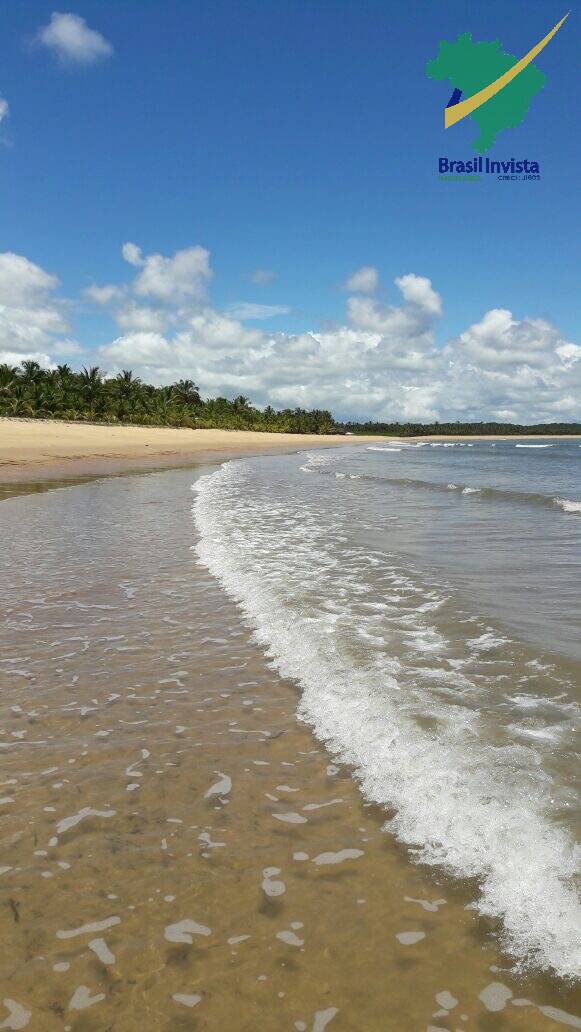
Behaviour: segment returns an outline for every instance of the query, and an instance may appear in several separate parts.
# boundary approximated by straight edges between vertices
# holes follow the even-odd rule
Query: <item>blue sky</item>
[[[280,306],[291,310],[267,320],[243,322],[246,330],[297,335],[347,325],[345,279],[362,264],[379,270],[376,306],[402,303],[393,279],[411,273],[428,279],[442,299],[442,312],[426,330],[440,349],[492,310],[510,310],[514,320],[541,319],[555,329],[554,341],[579,342],[579,162],[578,17],[575,11],[536,62],[548,78],[521,127],[501,133],[489,156],[538,159],[541,182],[441,183],[435,171],[439,154],[468,159],[477,130],[470,118],[445,133],[441,113],[451,90],[425,77],[425,61],[436,55],[439,41],[471,30],[475,39],[501,39],[504,48],[520,57],[566,12],[560,2],[385,3],[338,0],[191,3],[175,0],[77,2],[61,9],[80,17],[113,48],[87,63],[60,60],[56,46],[39,43],[38,33],[51,22],[53,3],[10,0],[4,5],[0,94],[10,107],[0,126],[1,223],[0,251],[24,256],[61,282],[50,296],[66,300],[67,335],[85,349],[75,364],[99,357],[120,334],[113,313],[90,303],[82,292],[93,284],[129,284],[136,271],[122,258],[121,245],[132,240],[145,254],[167,255],[198,245],[208,250],[213,274],[207,300],[216,311],[240,312],[239,303]],[[251,281],[257,268],[275,273],[268,283]],[[218,389],[215,360],[206,390]],[[268,397],[261,383],[258,400]]]

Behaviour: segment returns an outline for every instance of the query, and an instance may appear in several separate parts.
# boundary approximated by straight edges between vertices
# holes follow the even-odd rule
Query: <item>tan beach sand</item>
[[[366,443],[375,438],[348,436],[285,434],[245,431],[105,425],[46,420],[0,419],[0,479],[5,480],[38,477],[44,479],[186,465],[191,461],[212,461],[240,455],[277,451],[290,451],[313,447],[324,447]]]

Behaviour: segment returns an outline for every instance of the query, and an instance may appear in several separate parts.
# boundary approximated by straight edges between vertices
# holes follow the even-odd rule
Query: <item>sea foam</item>
[[[535,761],[529,745],[499,747],[479,737],[477,713],[454,706],[454,719],[442,719],[429,732],[411,718],[410,699],[401,691],[397,661],[378,645],[372,655],[353,656],[352,640],[343,641],[354,624],[305,601],[307,586],[324,584],[328,598],[342,599],[349,596],[349,577],[357,577],[352,593],[364,591],[365,556],[345,553],[350,562],[339,562],[335,538],[321,526],[318,512],[302,509],[281,514],[267,489],[255,496],[249,490],[252,470],[242,463],[228,463],[196,482],[195,518],[200,535],[197,551],[200,559],[236,601],[280,675],[297,681],[302,690],[298,713],[337,758],[350,765],[366,798],[397,811],[385,827],[410,848],[416,859],[458,877],[477,879],[481,891],[475,906],[482,915],[504,921],[504,945],[517,959],[517,964],[545,967],[564,977],[575,977],[581,968],[581,919],[573,883],[576,867],[575,846],[566,830],[548,819],[548,786],[529,774]],[[413,608],[403,617],[409,624],[410,640],[427,632]]]
[[[567,499],[556,498],[554,503],[566,512],[581,515],[581,502]]]

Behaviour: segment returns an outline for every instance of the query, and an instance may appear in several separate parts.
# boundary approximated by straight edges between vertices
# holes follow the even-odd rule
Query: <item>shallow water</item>
[[[216,579],[196,563],[194,527],[190,516],[192,471],[112,479],[1,502],[0,519],[3,534],[1,643],[2,777],[0,881],[3,889],[0,1027],[50,1030],[211,1029],[546,1029],[581,1026],[574,987],[541,972],[516,975],[498,943],[503,926],[472,909],[479,892],[474,881],[453,879],[441,868],[415,865],[405,846],[383,830],[387,811],[358,789],[351,765],[337,762],[296,716],[301,687],[273,670],[260,645]],[[274,543],[284,553],[288,501],[275,494],[293,462],[304,481],[305,456],[231,464],[226,470],[270,484],[269,539],[261,552],[247,536],[262,491],[245,480],[245,505],[235,512],[238,554],[268,578]],[[313,606],[321,607],[322,567],[314,563],[301,599],[301,635],[306,639]],[[369,599],[361,589],[361,559],[349,563],[337,598],[356,596],[361,616]],[[409,615],[417,608],[416,582],[393,584],[394,570],[381,570],[384,593],[406,593]],[[288,579],[284,606],[298,605],[293,576],[297,557],[286,549]],[[223,532],[232,499],[222,495],[214,520],[215,537]],[[418,688],[410,674],[409,715],[423,727]],[[361,640],[352,635],[344,646],[351,662],[360,662]],[[356,618],[367,649],[389,652],[364,636],[379,630]],[[471,672],[479,688],[500,659],[493,650],[493,666]],[[337,556],[328,556],[324,572],[331,578]],[[294,496],[305,517],[309,502]],[[323,613],[335,627],[333,607]],[[420,640],[410,623],[410,641]]]
[[[505,946],[523,966],[533,964],[571,978],[581,970],[581,917],[575,889],[576,735],[578,715],[581,544],[579,448],[565,443],[524,449],[511,443],[476,442],[465,446],[371,446],[367,452],[316,453],[305,463],[293,457],[276,466],[267,460],[227,466],[199,482],[196,515],[202,537],[200,556],[239,603],[283,675],[297,679],[303,689],[299,712],[326,745],[354,767],[366,797],[397,810],[390,829],[428,863],[481,882],[475,903],[484,916],[503,918]]]

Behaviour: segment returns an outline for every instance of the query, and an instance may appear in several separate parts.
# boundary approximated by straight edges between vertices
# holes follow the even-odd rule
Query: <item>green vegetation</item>
[[[97,366],[77,372],[62,364],[53,370],[44,370],[35,361],[24,361],[19,368],[0,364],[0,416],[178,427],[210,428],[320,434],[340,432],[329,412],[324,410],[307,411],[299,408],[276,411],[269,406],[262,411],[252,406],[246,397],[238,396],[233,401],[222,397],[202,401],[195,383],[190,380],[182,380],[169,386],[157,387],[145,384],[128,369],[109,379]]]
[[[317,434],[347,434],[399,436],[522,434],[581,434],[581,424],[552,423],[528,426],[493,422],[468,423],[450,422],[425,424],[389,422],[338,423],[327,410],[287,409],[278,412],[269,406],[262,410],[255,407],[243,396],[202,400],[196,385],[192,380],[182,380],[169,386],[157,387],[145,384],[128,369],[109,379],[97,366],[75,373],[67,364],[45,371],[34,361],[25,361],[19,368],[0,363],[0,416],[173,427],[210,428]]]
[[[581,423],[548,423],[527,425],[492,422],[435,422],[430,424],[412,423],[369,422],[363,423],[346,423],[339,425],[342,432],[352,432],[361,435],[383,435],[393,437],[404,437],[446,435],[480,436],[489,435],[514,435],[525,434],[543,436],[566,434],[581,435]]]

